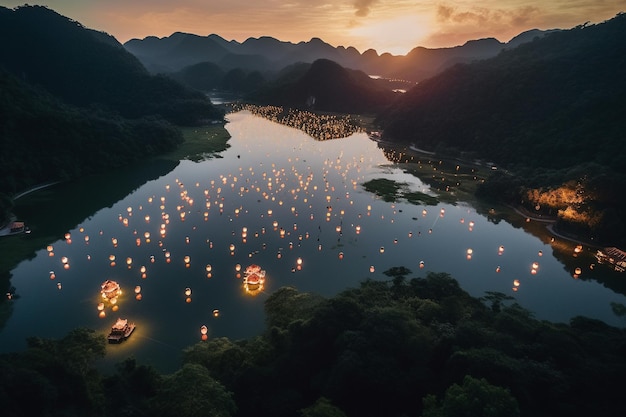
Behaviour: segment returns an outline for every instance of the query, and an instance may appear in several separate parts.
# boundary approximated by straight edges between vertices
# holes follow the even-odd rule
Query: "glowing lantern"
[[[192,300],[191,297],[187,297],[185,300],[186,303],[191,303]]]
[[[424,261],[420,261],[419,265],[420,269],[423,269],[425,265]]]
[[[50,271],[49,276],[51,280],[54,280],[56,277],[55,273],[53,272],[55,271]]]
[[[126,262],[126,263],[129,269],[131,267],[132,263],[132,259],[131,257],[127,257]]]
[[[582,269],[579,267],[578,266],[575,270],[575,274],[578,275],[580,275],[582,273]]]
[[[383,252],[384,254],[385,248],[381,246],[379,249],[379,251],[382,255]]]
[[[190,288],[188,286],[185,290],[184,294],[188,297],[191,296],[192,292]]]
[[[106,316],[106,315],[105,311],[100,311],[99,313],[99,317],[101,318],[105,318]]]
[[[202,335],[206,335],[208,333],[208,329],[207,326],[203,325],[202,327],[201,325],[200,331]]]
[[[371,273],[375,272],[375,268],[372,264],[372,267],[371,265],[369,269],[370,273]]]
[[[213,312],[213,316],[217,318],[218,316],[219,318],[220,311],[218,309],[214,309]]]
[[[135,293],[138,294],[141,292],[141,286],[136,286],[134,290]]]
[[[339,252],[339,256],[338,254],[340,260],[343,259],[344,255],[344,254],[343,252]]]
[[[241,266],[240,264],[236,264],[235,267],[235,271],[239,272],[241,270]]]
[[[62,289],[62,285],[59,281],[59,283],[57,283],[57,287],[59,290]]]
[[[499,266],[496,267],[496,272],[500,273],[499,272],[501,271],[501,267]]]
[[[102,303],[99,303],[97,307],[98,311],[103,311],[105,306],[104,307],[104,303],[100,302]]]

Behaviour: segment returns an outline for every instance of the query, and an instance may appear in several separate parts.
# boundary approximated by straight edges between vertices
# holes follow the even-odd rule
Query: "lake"
[[[600,319],[612,325],[624,326],[624,319],[614,316],[610,302],[626,303],[626,297],[603,284],[605,276],[615,280],[615,273],[602,265],[594,265],[593,250],[588,248],[576,255],[575,244],[549,235],[548,231],[531,233],[516,224],[496,220],[464,202],[417,205],[402,201],[388,202],[365,190],[361,184],[380,177],[408,183],[411,190],[437,195],[428,185],[389,160],[380,145],[361,132],[342,139],[317,141],[298,130],[243,112],[228,115],[229,148],[218,157],[195,162],[186,160],[145,175],[146,167],[111,173],[103,183],[90,178],[78,183],[60,184],[21,199],[18,203],[48,216],[49,224],[63,224],[74,205],[89,206],[82,218],[70,222],[60,237],[12,270],[12,283],[20,297],[10,301],[12,312],[0,334],[0,351],[22,350],[28,336],[59,338],[75,327],[89,327],[106,335],[118,316],[137,323],[135,333],[121,345],[108,345],[105,367],[131,356],[166,373],[179,367],[181,350],[201,340],[200,327],[206,326],[209,337],[249,338],[264,330],[263,302],[282,285],[329,297],[366,279],[389,280],[382,272],[394,266],[404,266],[414,271],[408,277],[423,276],[429,271],[450,273],[468,293],[478,297],[491,290],[509,295],[538,318],[564,323],[577,314]],[[242,273],[252,263],[265,270],[265,282],[261,290],[249,292],[244,287]],[[108,279],[119,283],[123,291],[114,305],[102,299],[101,284]],[[44,198],[45,204],[29,202],[29,198]],[[574,277],[572,271],[579,266],[581,275]]]

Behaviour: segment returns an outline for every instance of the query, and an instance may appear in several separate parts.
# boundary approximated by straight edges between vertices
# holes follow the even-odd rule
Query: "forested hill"
[[[344,68],[334,61],[320,58],[311,64],[300,64],[289,67],[274,81],[250,95],[250,99],[259,102],[298,108],[309,108],[313,110],[352,113],[377,113],[393,102],[396,96],[386,85],[380,85],[383,81],[372,79],[363,72]]]
[[[410,142],[429,150],[446,146],[474,152],[502,164],[522,163],[545,167],[565,167],[592,160],[619,170],[626,170],[626,149],[621,145],[626,125],[626,78],[623,71],[626,60],[626,45],[621,40],[626,37],[626,15],[619,15],[610,21],[597,25],[556,32],[484,61],[454,67],[421,83],[399,100],[378,119],[384,130],[386,139]]]
[[[427,150],[457,150],[469,158],[478,157],[503,165],[518,175],[518,184],[504,178],[499,178],[502,189],[492,190],[491,195],[505,191],[509,197],[519,184],[536,188],[556,187],[571,180],[579,184],[568,186],[578,197],[551,208],[553,213],[570,208],[578,212],[571,218],[593,228],[607,219],[602,213],[610,209],[612,221],[604,227],[607,241],[623,240],[625,208],[617,190],[626,186],[626,148],[623,143],[626,126],[626,78],[623,73],[626,62],[626,15],[620,14],[610,20],[593,26],[584,25],[565,31],[555,32],[514,49],[500,53],[497,57],[472,64],[458,65],[417,85],[377,119],[387,140],[408,142]],[[539,197],[531,198],[523,193],[514,197],[546,208],[539,189]],[[586,207],[581,206],[582,193]],[[613,221],[620,216],[621,222]]]
[[[85,28],[78,23],[40,6],[25,6],[14,9],[0,8],[0,140],[0,226],[7,220],[11,207],[10,196],[31,186],[46,182],[70,179],[127,164],[145,157],[174,149],[182,140],[182,134],[173,124],[192,124],[210,119],[223,119],[223,115],[203,94],[187,89],[172,79],[150,75],[134,56],[129,53],[110,35]]]
[[[176,123],[192,123],[200,118],[221,117],[202,94],[185,89],[171,79],[149,75],[141,63],[111,36],[85,28],[79,23],[42,6],[25,6],[14,9],[0,8],[0,65],[26,82],[44,87],[51,93],[70,104],[80,106],[99,106],[116,112],[125,117],[134,118],[149,115],[158,115]]]

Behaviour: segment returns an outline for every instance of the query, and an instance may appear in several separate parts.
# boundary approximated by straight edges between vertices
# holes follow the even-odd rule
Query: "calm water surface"
[[[384,202],[361,188],[366,180],[383,177],[411,183],[411,190],[431,193],[430,188],[389,162],[375,143],[362,133],[340,140],[318,142],[301,132],[243,112],[229,115],[230,148],[219,158],[199,162],[183,161],[168,174],[146,183],[110,207],[103,208],[68,231],[69,237],[50,242],[53,255],[45,248],[32,259],[23,261],[13,271],[12,283],[21,297],[13,302],[13,313],[0,334],[0,351],[23,350],[26,336],[61,337],[74,327],[89,327],[106,334],[117,317],[128,318],[138,325],[132,337],[121,345],[108,345],[105,364],[113,364],[130,355],[167,373],[179,367],[181,349],[200,341],[200,326],[207,325],[210,337],[246,338],[259,334],[264,328],[263,303],[274,290],[287,285],[329,297],[368,278],[388,280],[382,272],[393,266],[405,266],[421,277],[428,271],[451,273],[471,295],[480,296],[486,291],[499,291],[511,296],[541,319],[565,321],[578,314],[593,317],[621,327],[625,323],[611,312],[610,302],[626,303],[626,298],[593,280],[573,279],[570,269],[554,257],[551,245],[505,222],[491,222],[468,204],[426,206]],[[245,291],[236,268],[260,264],[267,274],[264,290],[254,295]],[[124,291],[115,308],[107,303],[104,318],[99,316],[100,286],[107,278],[117,281]],[[604,266],[589,270],[590,260],[581,257],[579,263],[584,275],[601,274]],[[141,300],[135,299],[135,286],[141,286]],[[537,274],[531,274],[533,262],[538,262]]]

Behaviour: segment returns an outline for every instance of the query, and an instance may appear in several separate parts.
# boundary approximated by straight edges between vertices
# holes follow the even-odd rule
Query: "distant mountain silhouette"
[[[382,110],[397,97],[390,89],[382,86],[380,81],[371,78],[361,71],[357,71],[344,68],[335,62],[327,59],[319,59],[310,64],[295,64],[285,69],[275,81],[268,84],[263,88],[251,94],[248,98],[258,102],[297,108],[324,111],[350,113],[367,113],[372,114]]]
[[[318,59],[328,59],[348,68],[361,70],[372,75],[378,75],[388,78],[400,78],[415,82],[421,81],[458,62],[469,62],[494,56],[504,49],[509,49],[542,36],[546,31],[532,30],[513,39],[508,43],[502,43],[493,38],[470,41],[463,45],[450,48],[432,49],[417,47],[405,56],[396,56],[386,53],[380,55],[374,50],[370,49],[361,53],[352,47],[334,47],[318,38],[313,38],[307,42],[294,43],[281,41],[271,37],[250,38],[243,42],[228,41],[214,34],[205,37],[177,32],[168,37],[160,38],[151,37],[130,40],[124,44],[125,48],[136,56],[151,72],[178,72],[186,66],[204,62],[210,62],[223,66],[224,70],[232,69],[234,62],[245,71],[254,70],[269,72],[275,72],[296,62],[311,63]],[[224,61],[228,54],[232,56]],[[233,56],[240,56],[237,60]]]

